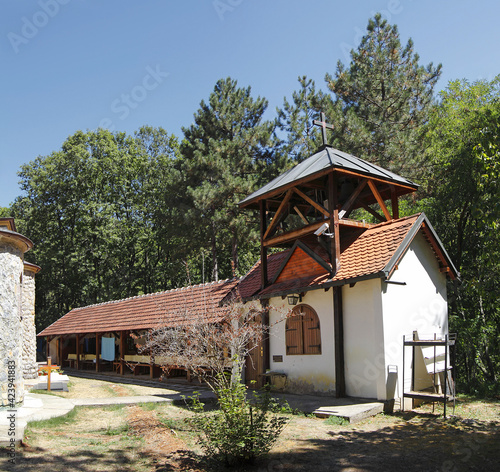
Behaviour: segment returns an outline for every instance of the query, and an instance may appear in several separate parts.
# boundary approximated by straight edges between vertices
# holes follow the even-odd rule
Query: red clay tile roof
[[[167,326],[174,326],[184,320],[186,315],[195,318],[210,315],[213,321],[219,321],[226,312],[226,308],[220,306],[220,302],[231,292],[238,282],[238,279],[217,282],[199,285],[145,295],[78,308],[72,310],[37,335],[41,336],[79,333],[96,333],[126,330],[136,330],[154,328],[160,325]]]
[[[239,296],[243,299],[251,298],[255,293],[259,291],[261,284],[261,269],[260,259],[244,277],[243,277],[238,285]],[[267,260],[268,266],[268,279],[272,280],[277,271],[291,250],[286,250],[275,254],[269,255]]]
[[[362,277],[377,276],[387,265],[420,215],[413,216],[379,224],[365,231],[359,236],[347,247],[342,247],[340,258],[340,268],[332,280],[328,271],[323,271],[323,274],[318,274],[318,264],[311,259],[312,272],[305,272],[302,277],[296,278],[279,283],[272,284],[260,292],[260,264],[256,264],[250,273],[239,283],[239,290],[243,299],[252,297],[267,298],[271,295],[288,293],[302,289],[317,288],[323,284],[333,285]],[[273,255],[268,258],[268,276],[271,281],[276,271],[288,256],[290,249],[281,253]],[[325,251],[315,251],[326,260]],[[287,264],[292,263],[295,257],[291,256]],[[295,247],[295,251],[300,249]]]

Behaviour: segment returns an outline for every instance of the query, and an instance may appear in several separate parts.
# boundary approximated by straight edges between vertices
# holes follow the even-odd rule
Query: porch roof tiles
[[[72,310],[37,335],[40,336],[83,333],[97,333],[127,330],[137,330],[154,328],[160,326],[174,326],[184,322],[186,313],[193,318],[204,316],[208,313],[214,321],[218,321],[225,315],[227,308],[220,305],[222,301],[231,292],[238,282],[238,278],[219,282],[198,285],[145,295],[78,308]]]

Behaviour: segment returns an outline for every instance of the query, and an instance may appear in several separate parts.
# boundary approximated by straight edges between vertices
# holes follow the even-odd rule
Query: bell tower
[[[258,190],[239,203],[240,208],[258,209],[260,214],[261,282],[261,290],[269,284],[267,265],[267,257],[268,247],[289,248],[299,241],[309,248],[321,258],[327,261],[332,279],[340,268],[340,254],[358,235],[374,225],[361,220],[355,216],[355,210],[364,209],[380,222],[395,220],[399,218],[398,197],[417,191],[418,185],[394,173],[354,156],[333,148],[326,143],[326,131],[334,127],[326,121],[325,114],[321,113],[320,120],[314,120],[313,124],[322,127],[323,144],[317,152]]]

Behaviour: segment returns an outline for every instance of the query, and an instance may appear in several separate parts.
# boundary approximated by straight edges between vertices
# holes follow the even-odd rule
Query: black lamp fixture
[[[302,296],[299,294],[292,294],[287,296],[288,304],[291,305],[297,305],[298,302],[302,302]]]

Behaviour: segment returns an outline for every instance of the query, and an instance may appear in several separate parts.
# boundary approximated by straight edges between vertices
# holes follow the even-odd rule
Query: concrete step
[[[379,413],[383,412],[384,407],[384,403],[380,402],[374,402],[370,403],[365,403],[345,405],[327,406],[323,406],[313,411],[313,414],[320,418],[327,418],[333,416],[342,418],[351,423],[355,423],[369,417],[374,416]]]

